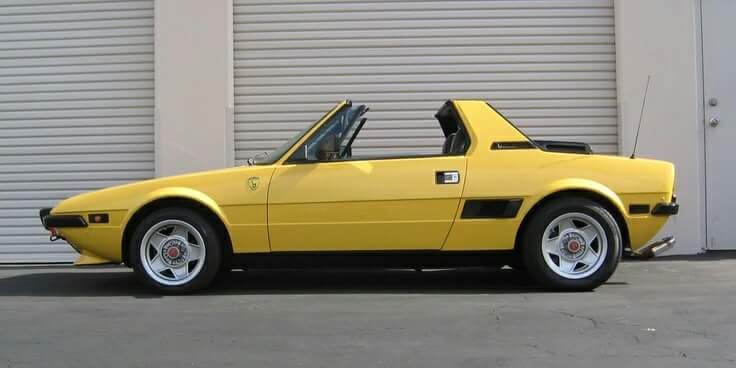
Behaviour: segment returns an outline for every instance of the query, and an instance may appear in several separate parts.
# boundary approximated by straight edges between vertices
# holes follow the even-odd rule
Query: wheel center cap
[[[164,263],[172,267],[178,267],[186,263],[188,259],[188,249],[186,244],[181,240],[177,238],[166,240],[161,249],[161,258]]]
[[[176,247],[171,247],[167,250],[167,254],[169,258],[177,258],[180,254],[180,252],[178,248]]]
[[[567,247],[568,251],[572,252],[570,253],[575,253],[579,251],[581,248],[581,246],[579,242],[575,240],[572,240],[568,242]]]
[[[587,245],[584,239],[580,233],[572,231],[574,232],[569,232],[562,235],[559,246],[562,255],[569,259],[575,260],[580,258],[585,252]]]

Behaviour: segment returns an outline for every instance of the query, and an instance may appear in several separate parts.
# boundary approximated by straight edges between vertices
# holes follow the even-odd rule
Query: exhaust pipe
[[[675,245],[675,240],[674,236],[670,236],[664,238],[660,240],[647,245],[632,252],[637,258],[648,259],[652,258],[661,253],[671,248]]]

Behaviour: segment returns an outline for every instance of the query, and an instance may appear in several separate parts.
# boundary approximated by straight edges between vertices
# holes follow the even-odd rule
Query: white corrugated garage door
[[[615,153],[617,149],[617,122],[613,0],[471,1],[352,1],[348,0],[300,1],[258,1],[236,0],[234,11],[236,160],[242,160],[258,152],[272,149],[319,116],[333,103],[346,98],[369,104],[372,108],[361,145],[375,152],[437,152],[443,141],[432,115],[447,98],[478,98],[488,100],[534,138],[578,140],[590,143],[597,152]]]
[[[5,0],[0,7],[0,262],[61,262],[74,260],[73,250],[62,242],[50,243],[39,223],[38,209],[80,192],[151,177],[154,169],[153,160],[153,1],[80,1],[58,0],[37,1]]]

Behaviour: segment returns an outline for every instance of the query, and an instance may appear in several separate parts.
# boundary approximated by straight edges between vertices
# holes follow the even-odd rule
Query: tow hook
[[[673,235],[662,239],[649,244],[643,247],[632,252],[633,255],[637,258],[645,259],[649,259],[654,257],[659,254],[673,247],[675,243],[675,239]]]
[[[50,234],[49,239],[52,243],[53,242],[57,240],[66,240],[57,232],[56,228],[52,228],[54,227],[50,228],[49,229]]]

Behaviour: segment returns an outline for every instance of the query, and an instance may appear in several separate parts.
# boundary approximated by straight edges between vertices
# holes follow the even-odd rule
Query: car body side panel
[[[568,154],[543,151],[537,148],[504,150],[490,150],[492,142],[528,140],[520,133],[509,132],[504,126],[510,127],[501,116],[490,109],[483,111],[480,105],[458,102],[462,116],[475,132],[477,142],[468,160],[468,175],[461,206],[469,199],[493,199],[514,198],[523,199],[523,204],[514,219],[463,219],[459,210],[454,226],[442,250],[504,250],[513,249],[517,232],[524,217],[539,201],[556,192],[571,190],[581,190],[599,194],[612,202],[623,216],[629,229],[632,249],[636,249],[644,245],[664,224],[666,217],[653,216],[649,214],[629,215],[627,210],[630,204],[647,204],[652,207],[658,202],[668,202],[673,194],[674,168],[672,164],[660,161],[599,155]]]
[[[125,227],[137,210],[156,200],[168,198],[186,198],[197,202],[213,211],[227,227],[235,252],[265,252],[269,250],[266,211],[266,205],[268,186],[274,169],[273,165],[260,167],[241,167],[145,181],[75,196],[62,202],[53,209],[52,214],[74,213],[85,216],[90,213],[110,213],[110,224],[101,225],[91,224],[86,228],[65,228],[60,230],[62,235],[74,246],[96,256],[115,262],[120,262],[122,258],[121,252],[122,236]],[[258,182],[254,189],[249,186],[249,178]]]
[[[454,219],[465,178],[465,157],[461,156],[433,157],[334,162],[284,165],[278,168],[273,178],[269,196],[269,224],[272,251],[397,250],[440,249]],[[459,171],[461,181],[456,184],[436,184],[435,179],[436,171]]]

